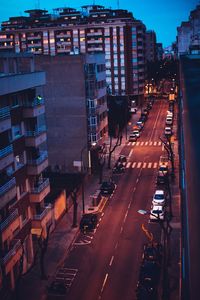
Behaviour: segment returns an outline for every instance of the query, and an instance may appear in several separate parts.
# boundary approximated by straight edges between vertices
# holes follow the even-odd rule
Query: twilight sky
[[[180,25],[182,21],[187,21],[191,10],[195,8],[197,4],[200,4],[200,0],[139,0],[135,1],[131,0],[108,0],[110,1],[102,0],[33,0],[0,0],[1,7],[0,14],[0,22],[5,21],[14,16],[27,15],[23,12],[28,9],[32,9],[37,8],[46,9],[51,13],[53,8],[64,7],[70,7],[78,9],[83,5],[97,4],[116,9],[119,3],[119,8],[128,10],[132,12],[134,17],[141,20],[146,25],[147,29],[151,29],[155,31],[157,35],[157,42],[162,42],[164,47],[169,46],[176,38],[176,28]]]

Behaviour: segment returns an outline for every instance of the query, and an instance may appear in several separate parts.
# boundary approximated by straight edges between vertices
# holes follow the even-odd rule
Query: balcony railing
[[[36,96],[32,102],[26,102],[24,105],[24,107],[35,107],[41,105],[45,104],[44,103],[44,98],[38,96],[37,98]]]
[[[14,176],[13,178],[4,184],[0,187],[0,196],[1,196],[5,193],[10,189],[15,186],[16,182],[16,180]]]
[[[49,185],[49,179],[47,178],[48,179],[44,179],[43,182],[36,187],[31,190],[31,193],[38,194],[45,188]]]
[[[41,221],[48,213],[51,209],[51,205],[47,205],[49,206],[46,206],[42,212],[40,213],[42,214],[38,214],[33,216],[33,220],[37,220]]]
[[[10,145],[0,150],[0,158],[2,158],[13,152],[13,145]]]
[[[6,228],[19,216],[18,209],[15,209],[4,221],[0,223],[0,231],[2,231]]]
[[[1,108],[0,111],[0,119],[9,118],[10,116],[10,109],[8,105],[7,107]]]
[[[31,165],[38,165],[42,163],[43,161],[47,159],[48,155],[47,151],[42,151],[41,153],[40,151],[40,156],[36,159],[34,159],[28,160],[28,164]]]
[[[16,239],[12,241],[14,244],[13,246],[8,252],[2,259],[3,264],[5,264],[16,254],[17,250],[19,250],[21,246],[21,241],[18,239]]]
[[[44,125],[39,127],[38,127],[33,131],[26,131],[26,137],[33,137],[37,136],[46,131],[46,126]]]

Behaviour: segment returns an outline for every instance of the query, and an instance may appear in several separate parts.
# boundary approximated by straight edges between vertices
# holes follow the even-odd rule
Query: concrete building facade
[[[94,145],[102,146],[108,134],[107,108],[106,93],[105,55],[100,53],[98,54],[88,54],[56,56],[45,56],[39,55],[35,57],[36,67],[45,71],[47,80],[44,89],[44,95],[47,100],[46,105],[46,116],[48,132],[49,163],[54,171],[69,172],[73,172],[80,171],[80,162],[83,161],[85,167],[90,168],[92,164],[90,152]]]
[[[146,60],[149,62],[153,62],[157,59],[156,52],[156,33],[154,31],[150,30],[146,31]]]
[[[34,72],[33,55],[26,55],[21,62],[21,55],[11,54],[0,54],[0,70],[1,74],[0,79],[0,265],[1,269],[0,276],[0,297],[4,299],[5,294],[9,291],[14,290],[16,282],[21,271],[26,272],[33,262],[34,252],[32,240],[32,234],[38,234],[42,233],[45,238],[47,225],[51,223],[51,214],[50,207],[44,205],[44,199],[50,190],[49,180],[43,176],[43,172],[48,165],[48,155],[46,145],[46,129],[44,115],[45,111],[44,100],[42,96],[42,89],[45,83],[45,76],[44,72]],[[24,63],[25,58],[28,62]],[[29,64],[30,68],[26,69]]]

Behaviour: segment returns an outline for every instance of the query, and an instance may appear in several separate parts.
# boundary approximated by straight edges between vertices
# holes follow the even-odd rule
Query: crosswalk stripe
[[[153,142],[155,143],[152,145],[156,146],[157,144],[157,142]]]
[[[151,168],[152,164],[152,162],[148,163],[148,168]]]
[[[158,163],[156,161],[153,166],[153,168],[157,168]]]
[[[139,146],[140,142],[138,142],[137,141],[136,146]]]
[[[131,164],[131,162],[129,162],[126,164],[126,168],[129,168]]]
[[[145,145],[148,145],[148,142],[145,142]]]
[[[136,143],[137,142],[132,142],[132,146],[134,146]]]
[[[142,162],[138,162],[137,168],[140,168],[142,164]]]
[[[131,144],[131,142],[128,142],[128,146],[132,145]]]
[[[147,163],[145,161],[143,164],[143,168],[146,168]]]
[[[154,142],[149,142],[150,147],[153,143]]]
[[[159,142],[158,145],[161,146],[162,144],[162,142]]]
[[[144,144],[144,142],[140,142],[142,143],[139,145],[143,146]]]
[[[134,168],[136,164],[136,163],[135,161],[132,165],[132,168]]]

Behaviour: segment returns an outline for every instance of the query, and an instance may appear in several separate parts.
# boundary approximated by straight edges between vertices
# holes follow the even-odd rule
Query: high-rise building
[[[36,68],[46,71],[46,84],[44,88],[44,95],[46,99],[46,113],[48,141],[49,160],[49,164],[54,171],[67,172],[74,172],[78,171],[82,160],[85,167],[90,168],[94,165],[91,159],[91,151],[94,151],[98,146],[102,146],[108,134],[107,103],[106,98],[106,84],[105,61],[105,55],[102,53],[95,54],[65,55],[52,57],[48,55],[45,56],[39,55],[35,57]]]
[[[153,31],[152,30],[148,30],[147,32],[146,30],[146,60],[149,62],[153,62],[157,59],[156,54],[156,33]]]
[[[163,55],[164,51],[163,52],[163,47],[162,43],[156,43],[156,52],[157,60],[160,61],[163,59]]]
[[[44,199],[50,190],[49,180],[43,176],[43,171],[48,165],[48,157],[46,145],[46,129],[44,117],[45,109],[42,91],[45,83],[45,72],[34,72],[33,55],[26,55],[8,54],[1,53],[0,58],[0,70],[1,74],[0,79],[0,262],[1,271],[0,274],[0,285],[1,299],[4,298],[6,291],[13,290],[21,269],[25,272],[33,263],[34,250],[32,240],[32,234],[40,232],[45,236],[47,227],[51,222],[51,208],[44,205]],[[26,69],[29,64],[30,68]]]
[[[193,53],[200,53],[200,5],[197,5],[195,9],[190,13],[189,20],[185,22],[182,22],[180,27],[177,28],[177,39],[178,55]]]
[[[35,54],[49,55],[53,56],[56,55],[76,53],[89,53],[104,52],[106,61],[106,81],[112,95],[123,95],[128,94],[135,95],[141,102],[144,94],[145,64],[145,36],[146,26],[140,21],[135,19],[130,11],[118,9],[116,10],[106,8],[98,5],[92,5],[90,6],[83,6],[81,12],[71,8],[65,8],[55,9],[53,15],[47,13],[47,11],[38,9],[26,11],[29,15],[28,17],[11,17],[8,21],[1,23],[0,42],[0,50],[4,50],[19,52],[31,52]]]

